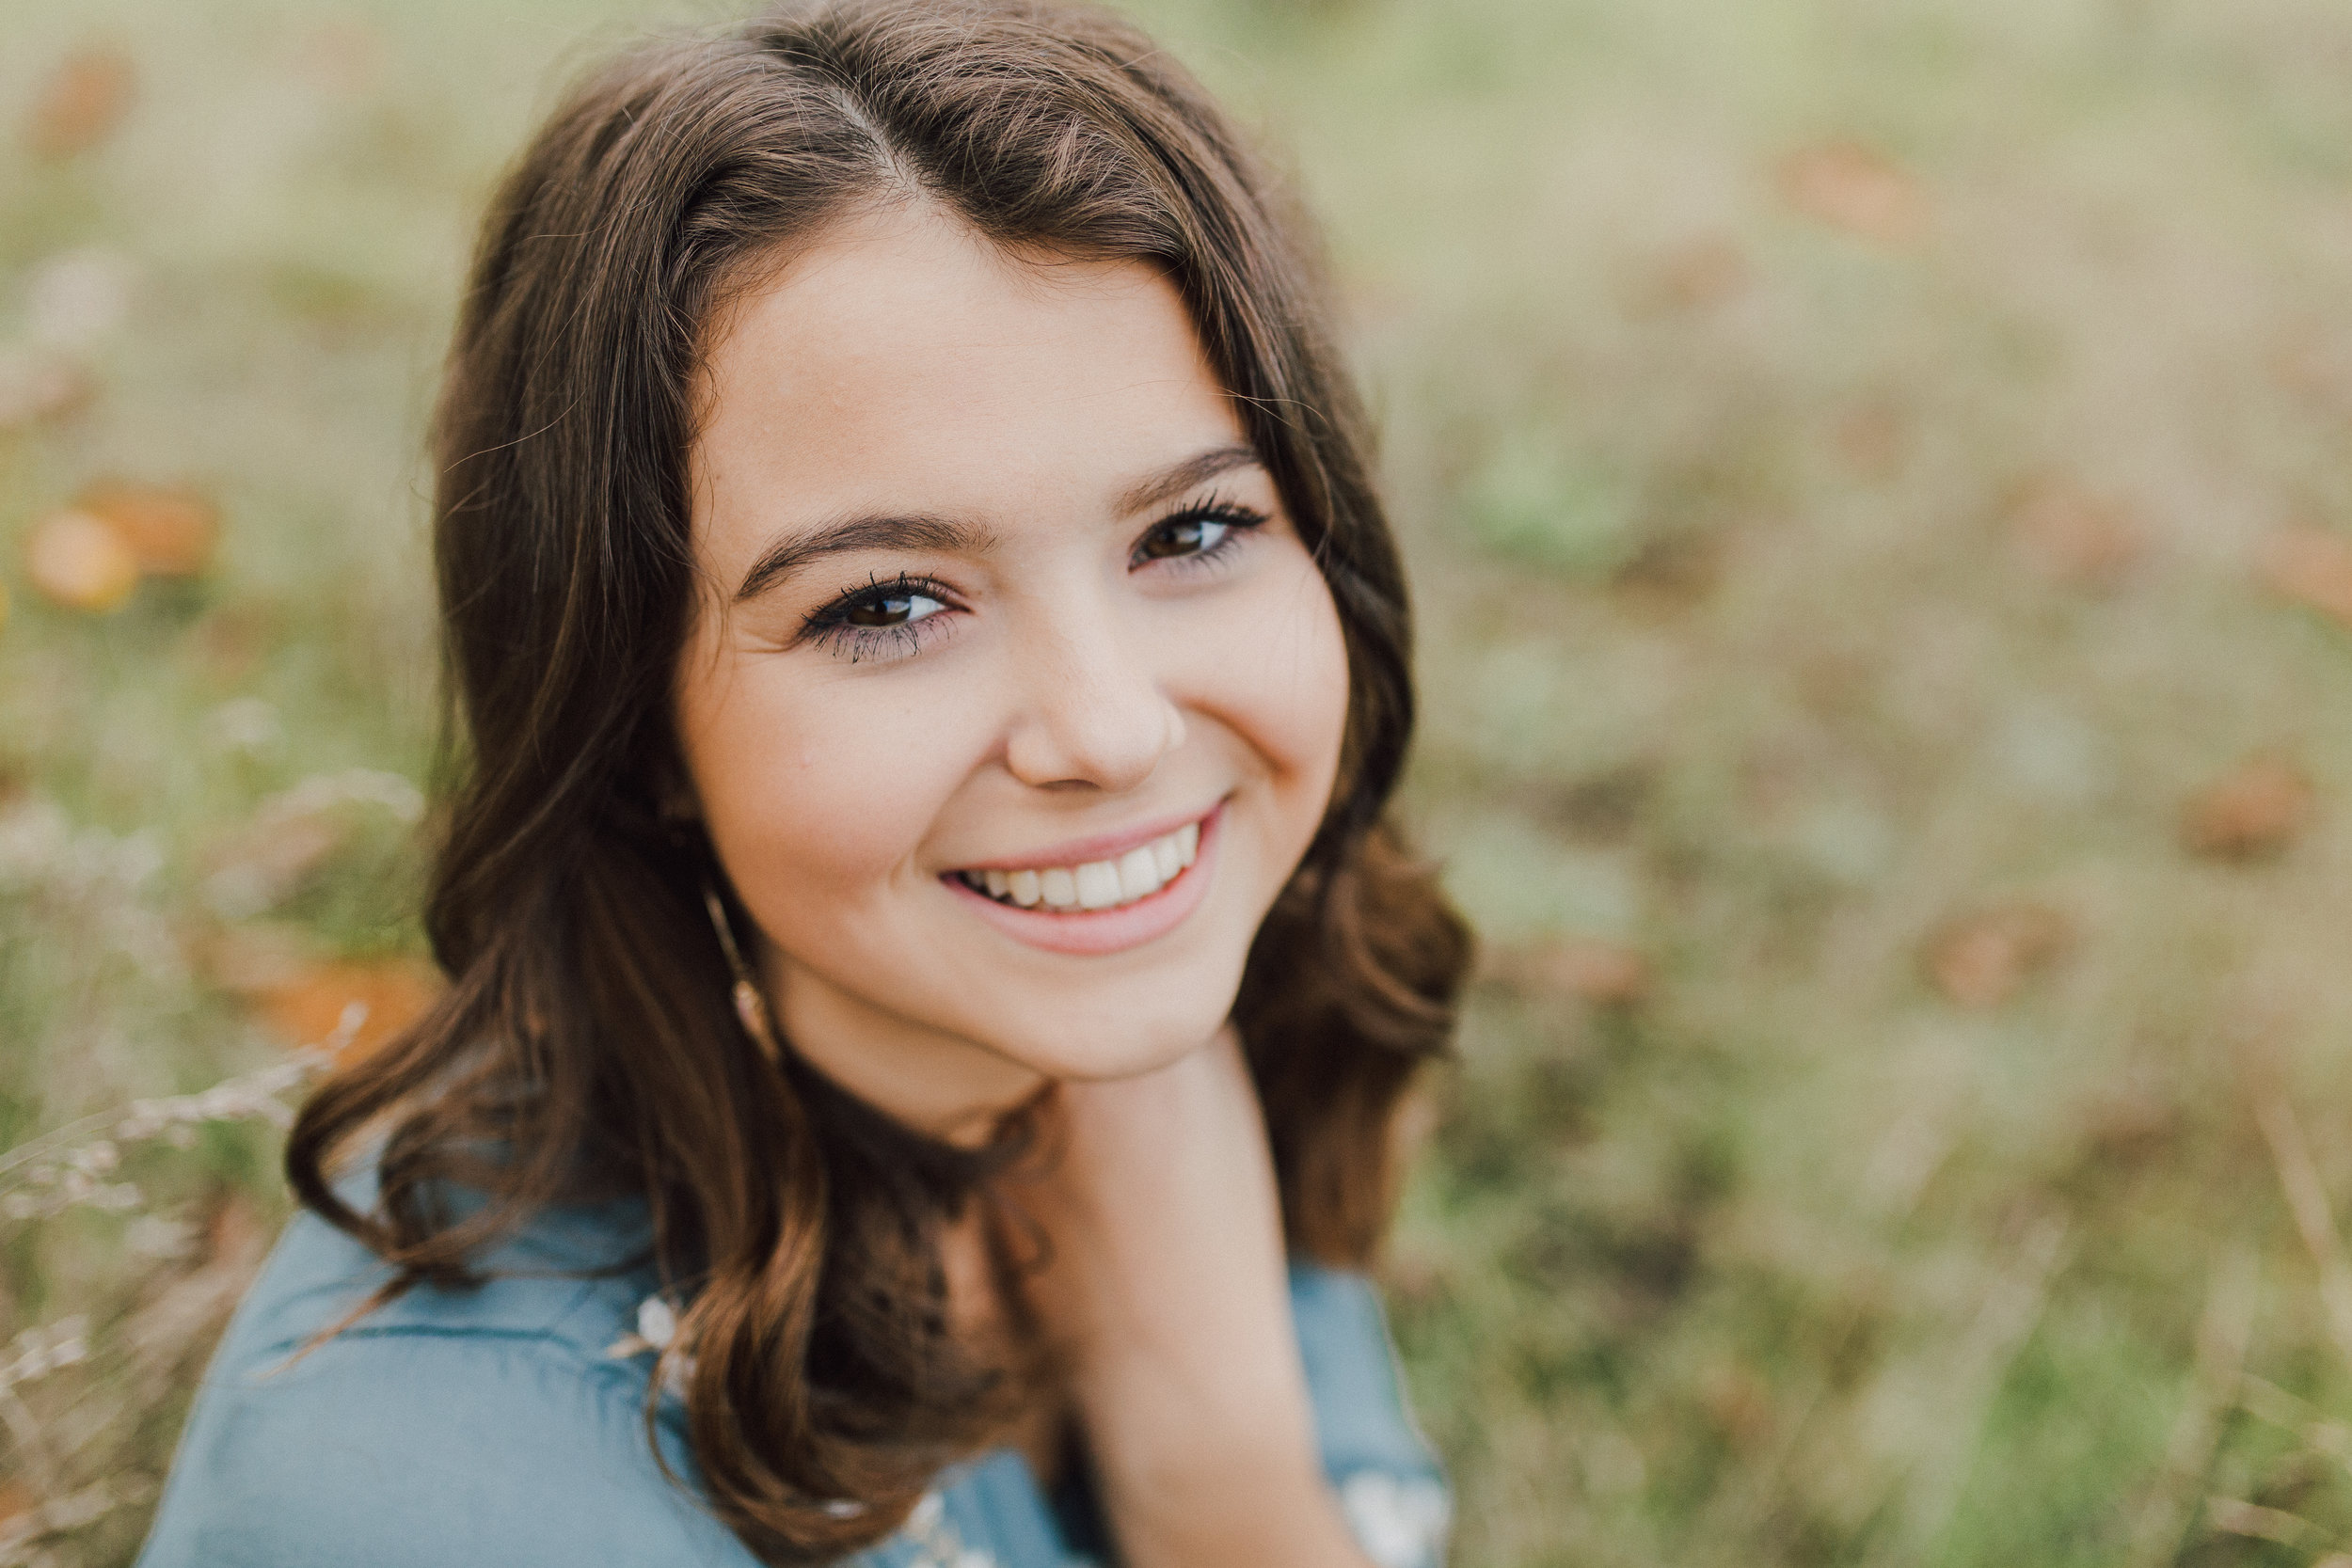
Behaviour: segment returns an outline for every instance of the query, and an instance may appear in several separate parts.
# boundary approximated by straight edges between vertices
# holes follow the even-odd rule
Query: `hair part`
[[[398,1290],[472,1282],[479,1250],[548,1204],[633,1193],[647,1204],[657,1264],[686,1300],[686,1429],[709,1506],[764,1560],[830,1559],[894,1529],[940,1467],[985,1441],[1024,1383],[1020,1364],[979,1365],[946,1332],[937,1234],[995,1168],[900,1129],[798,1062],[766,1058],[729,1007],[731,975],[703,907],[703,888],[725,882],[705,838],[665,808],[679,774],[671,692],[695,591],[687,478],[703,354],[728,300],[832,226],[876,202],[931,200],[1009,250],[1147,261],[1168,276],[1335,599],[1348,653],[1351,693],[1340,778],[1325,821],[1254,942],[1234,1010],[1266,1113],[1290,1245],[1336,1264],[1369,1260],[1392,1206],[1389,1124],[1417,1064],[1445,1048],[1469,953],[1469,933],[1386,820],[1414,718],[1402,564],[1369,477],[1367,423],[1337,358],[1308,225],[1195,81],[1140,34],[1104,11],[1017,0],[817,0],[782,6],[731,31],[646,42],[588,75],[541,130],[491,203],[450,357],[437,423],[436,554],[450,711],[427,931],[450,989],[414,1028],[313,1095],[289,1141],[287,1169],[301,1200],[388,1259]],[[332,1185],[340,1160],[379,1137],[377,1203],[358,1211]],[[491,1200],[461,1218],[442,1198],[455,1185]]]

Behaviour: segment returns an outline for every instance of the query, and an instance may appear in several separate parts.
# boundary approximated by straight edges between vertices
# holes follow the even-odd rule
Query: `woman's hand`
[[[1050,1237],[1051,1259],[1029,1282],[1029,1302],[1071,1369],[1071,1389],[1122,1560],[1133,1568],[1365,1568],[1323,1475],[1291,1311],[1276,1184],[1261,1109],[1232,1030],[1166,1069],[1129,1081],[1062,1085],[1049,1112],[1048,1157],[1017,1196]]]

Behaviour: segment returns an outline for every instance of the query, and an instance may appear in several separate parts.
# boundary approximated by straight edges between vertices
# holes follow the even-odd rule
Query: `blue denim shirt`
[[[625,1256],[643,1239],[642,1211],[618,1205],[548,1212],[486,1261],[495,1277],[473,1291],[417,1288],[303,1354],[296,1354],[386,1277],[384,1267],[358,1244],[309,1213],[294,1219],[230,1325],[196,1402],[138,1568],[575,1568],[591,1563],[754,1568],[755,1560],[701,1504],[676,1401],[664,1400],[654,1436],[683,1486],[663,1476],[643,1419],[655,1356],[641,1347],[641,1309],[658,1284],[649,1271],[582,1275]],[[1379,1568],[1436,1568],[1442,1557],[1449,1501],[1439,1471],[1404,1406],[1379,1303],[1364,1278],[1301,1263],[1291,1270],[1291,1295],[1326,1466],[1358,1537]],[[945,1472],[899,1533],[849,1560],[856,1568],[1075,1568],[1099,1560],[1015,1452],[1001,1449]]]

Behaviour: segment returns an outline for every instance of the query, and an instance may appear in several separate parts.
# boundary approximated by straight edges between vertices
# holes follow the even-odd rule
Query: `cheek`
[[[862,682],[787,680],[779,665],[747,655],[732,668],[681,689],[679,705],[681,743],[708,832],[730,877],[764,923],[841,911],[835,900],[878,889],[902,868],[967,768],[952,734],[955,711],[936,712],[911,691],[878,703],[870,689],[851,692]]]
[[[1310,833],[1327,802],[1345,728],[1349,689],[1347,657],[1339,617],[1327,586],[1302,547],[1291,544],[1283,571],[1270,576],[1241,619],[1219,641],[1214,686],[1201,696],[1250,746],[1267,767],[1290,814],[1305,816]]]

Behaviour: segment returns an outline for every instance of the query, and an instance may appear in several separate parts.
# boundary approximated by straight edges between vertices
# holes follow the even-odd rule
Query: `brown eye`
[[[905,626],[926,618],[945,608],[940,600],[911,589],[893,587],[870,591],[849,601],[842,614],[844,625],[867,628],[888,628]]]
[[[1201,554],[1216,547],[1232,527],[1231,523],[1205,516],[1170,518],[1154,526],[1138,543],[1134,556],[1138,561],[1173,558]]]

